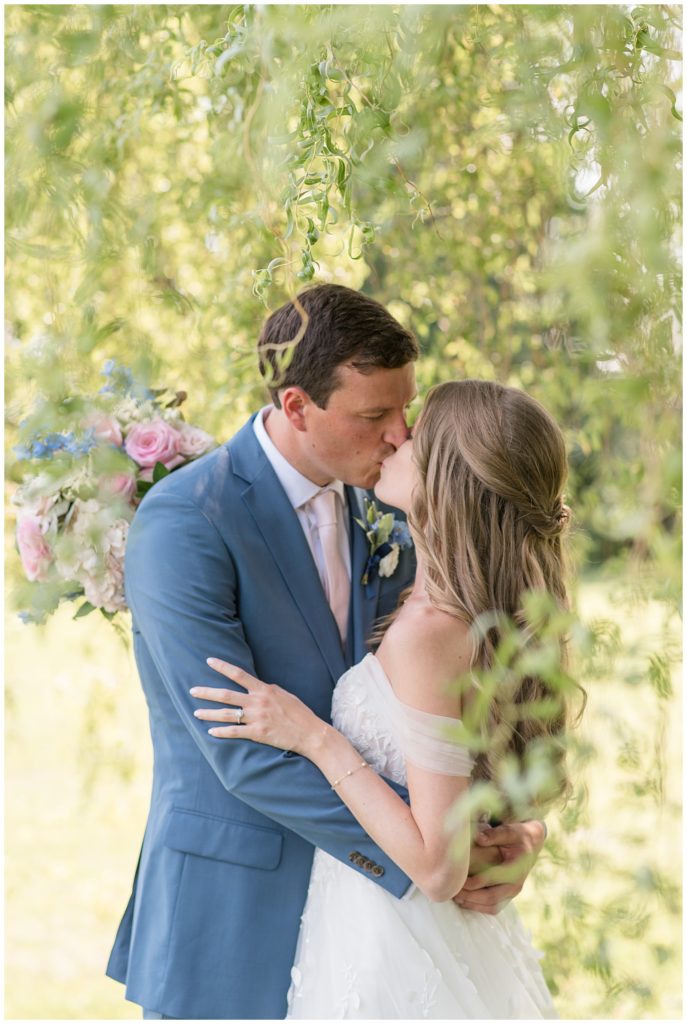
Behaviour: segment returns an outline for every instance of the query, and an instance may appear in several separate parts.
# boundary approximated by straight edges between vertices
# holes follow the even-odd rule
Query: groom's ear
[[[289,422],[293,428],[301,432],[306,432],[305,412],[307,405],[311,404],[311,400],[305,391],[301,388],[295,386],[291,386],[283,389],[280,393],[280,398],[283,412]]]

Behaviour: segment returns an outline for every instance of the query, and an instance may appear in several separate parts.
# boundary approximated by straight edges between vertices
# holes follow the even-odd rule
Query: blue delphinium
[[[51,459],[56,453],[64,451],[72,455],[85,455],[96,445],[95,434],[94,430],[90,429],[79,439],[76,438],[73,432],[62,433],[52,432],[45,435],[36,435],[26,443],[15,446],[13,450],[19,462],[33,459]]]
[[[150,389],[143,387],[135,381],[133,374],[130,368],[121,365],[112,359],[107,359],[100,374],[107,379],[107,383],[100,388],[99,393],[104,394],[115,394],[125,396],[131,396],[143,401],[147,401],[156,398],[156,393]]]
[[[107,393],[129,395],[134,387],[134,380],[132,372],[128,367],[121,366],[112,359],[108,359],[104,364],[100,374],[107,379],[107,383],[100,388],[99,393],[103,394]]]
[[[409,528],[405,521],[395,520],[392,532],[389,538],[389,544],[398,544],[401,549],[412,546],[412,541]]]

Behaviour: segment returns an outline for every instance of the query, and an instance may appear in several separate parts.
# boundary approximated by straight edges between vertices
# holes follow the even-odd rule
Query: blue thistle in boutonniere
[[[367,585],[374,569],[378,568],[379,576],[383,578],[392,576],[398,565],[401,550],[412,545],[409,529],[405,522],[395,519],[392,513],[383,513],[377,507],[375,501],[364,498],[365,520],[355,519],[356,523],[365,530],[370,547],[370,551],[361,582],[363,586]]]

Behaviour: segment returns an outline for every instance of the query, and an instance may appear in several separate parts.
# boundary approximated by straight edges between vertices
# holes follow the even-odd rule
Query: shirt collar
[[[293,467],[289,461],[281,454],[267,433],[264,423],[265,415],[274,407],[267,405],[260,410],[254,420],[254,433],[288,498],[294,509],[299,509],[321,491],[328,489],[335,491],[340,497],[345,506],[345,494],[343,482],[336,480],[323,487],[310,480]]]

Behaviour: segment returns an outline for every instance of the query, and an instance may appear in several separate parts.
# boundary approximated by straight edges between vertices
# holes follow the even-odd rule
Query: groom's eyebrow
[[[394,407],[389,407],[375,406],[377,407],[364,408],[358,411],[362,414],[369,414],[387,412],[392,411]],[[408,408],[413,403],[417,397],[417,393],[405,404],[404,408]]]

